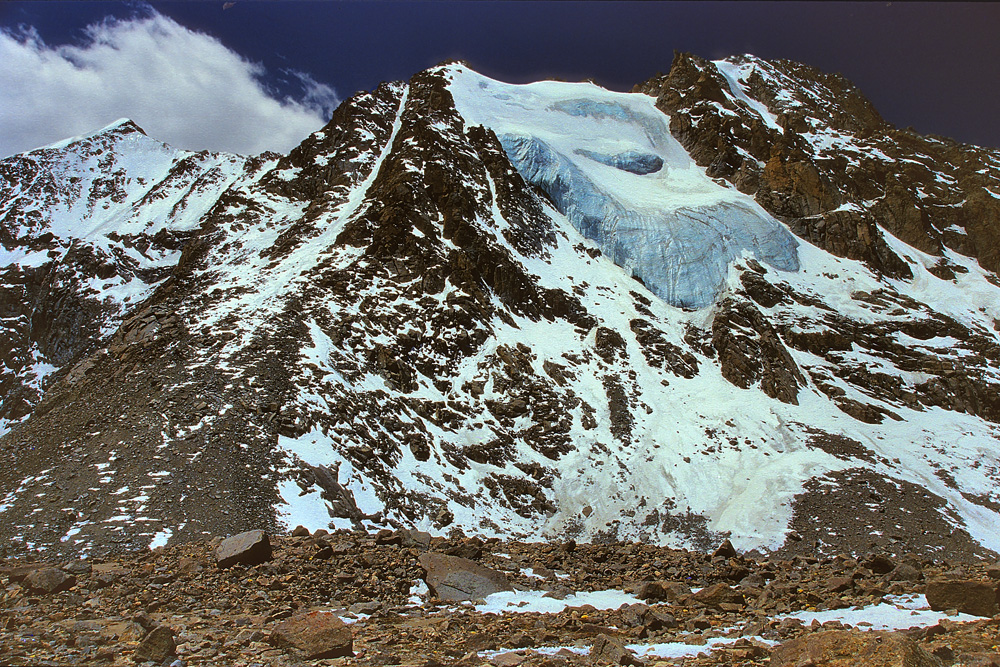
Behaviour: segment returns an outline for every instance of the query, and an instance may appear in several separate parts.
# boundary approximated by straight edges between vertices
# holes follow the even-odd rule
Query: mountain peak
[[[93,134],[103,134],[115,132],[118,133],[125,133],[138,132],[146,136],[146,132],[131,119],[122,117],[118,119]]]
[[[114,139],[136,134],[144,136],[148,136],[146,132],[130,118],[120,118],[98,130],[61,140],[34,150],[61,150],[78,143],[95,140],[101,138]]]

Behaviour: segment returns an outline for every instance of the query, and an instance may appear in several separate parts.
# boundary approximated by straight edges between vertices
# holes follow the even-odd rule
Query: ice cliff
[[[729,264],[746,251],[758,260],[782,271],[798,271],[797,240],[750,198],[733,189],[720,186],[705,175],[670,134],[666,117],[653,106],[653,99],[644,95],[609,92],[591,84],[575,84],[547,81],[524,85],[503,84],[456,65],[451,72],[451,91],[458,109],[470,125],[482,125],[494,130],[520,175],[546,192],[558,210],[585,236],[596,241],[607,255],[671,305],[696,309],[712,304],[725,284]]]

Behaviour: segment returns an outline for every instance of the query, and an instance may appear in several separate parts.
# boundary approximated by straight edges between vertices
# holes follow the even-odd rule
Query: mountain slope
[[[24,417],[39,398],[45,377],[117,328],[125,311],[147,297],[151,286],[167,277],[180,255],[179,249],[223,190],[258,165],[240,156],[177,151],[146,136],[133,122],[123,119],[89,136],[79,137],[0,161],[0,304],[4,367],[0,371],[0,433],[6,432],[5,423]]]
[[[921,250],[894,236],[871,212],[864,251],[841,251],[829,226],[823,238],[802,231],[821,227],[822,214],[774,217],[773,202],[786,191],[732,186],[702,160],[695,124],[681,132],[675,111],[662,112],[673,70],[653,97],[554,81],[513,87],[452,63],[353,97],[288,156],[219,183],[198,218],[168,218],[189,234],[168,275],[92,353],[82,351],[52,377],[45,399],[2,440],[12,465],[0,473],[0,532],[12,551],[39,545],[70,551],[134,547],[256,527],[394,524],[533,537],[568,536],[586,540],[639,539],[704,548],[727,534],[740,549],[942,551],[959,558],[998,549],[998,401],[1000,290],[982,252],[979,261],[946,244]],[[730,87],[729,103],[771,132],[768,102]],[[841,121],[816,115],[817,126]]]

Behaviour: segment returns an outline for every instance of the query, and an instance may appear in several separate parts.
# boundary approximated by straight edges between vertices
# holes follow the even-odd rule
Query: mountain
[[[1000,511],[1000,283],[996,240],[1000,225],[1000,152],[892,128],[848,81],[794,63],[743,57],[711,62],[680,53],[669,71],[621,94],[585,83],[504,84],[452,62],[353,97],[288,155],[251,158],[172,150],[127,123],[1,161],[2,320],[9,335],[4,354],[0,535],[10,554],[34,549],[97,554],[260,528],[393,525],[533,539],[638,540],[704,549],[727,537],[741,550],[913,552],[968,559],[1000,551],[995,525]]]

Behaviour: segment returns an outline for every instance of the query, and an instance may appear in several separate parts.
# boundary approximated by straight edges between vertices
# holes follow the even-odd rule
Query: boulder
[[[730,558],[736,557],[739,555],[729,539],[725,539],[712,554],[713,558],[717,557]]]
[[[896,563],[886,556],[882,554],[872,554],[861,561],[860,565],[869,569],[875,574],[881,575],[890,573],[895,569]]]
[[[854,582],[853,577],[845,576],[836,576],[830,578],[827,582],[825,589],[828,593],[839,593],[844,592],[853,588]]]
[[[413,529],[404,529],[400,531],[403,546],[415,548],[422,550],[430,549],[431,537],[430,533]]]
[[[268,536],[263,530],[252,530],[227,538],[220,543],[214,552],[219,569],[224,569],[239,564],[249,566],[256,565],[270,560],[272,556],[272,550]]]
[[[161,625],[156,627],[146,635],[134,652],[132,658],[136,662],[151,662],[162,663],[170,656],[174,655],[176,647],[173,630],[167,626]]]
[[[480,599],[497,592],[513,590],[505,575],[468,559],[437,553],[424,553],[419,558],[419,562],[426,572],[424,579],[432,595],[442,600],[462,601]]]
[[[636,597],[644,600],[657,602],[662,601],[673,602],[683,597],[691,594],[691,588],[686,584],[682,582],[662,581],[648,581],[640,584],[636,591]]]
[[[92,564],[85,560],[76,560],[65,564],[60,569],[68,574],[76,576],[85,576],[91,574],[93,568]]]
[[[628,649],[619,641],[606,635],[602,634],[596,637],[589,654],[597,663],[617,665],[642,665],[634,656],[633,652]]]
[[[333,613],[314,611],[288,618],[277,626],[268,638],[268,642],[278,647],[295,649],[307,659],[313,660],[349,656],[353,656],[353,636],[350,628]]]
[[[688,597],[689,602],[697,604],[701,604],[707,607],[733,611],[738,607],[745,605],[745,599],[743,595],[739,590],[720,582],[699,590]]]
[[[42,569],[34,570],[25,577],[24,582],[29,590],[34,593],[53,594],[67,590],[76,584],[76,579],[57,568],[44,568]]]
[[[925,593],[928,603],[932,610],[939,611],[955,609],[960,612],[980,616],[991,616],[996,613],[997,605],[997,592],[993,585],[984,581],[952,579],[937,579],[928,582]]]
[[[901,633],[849,630],[831,630],[804,635],[775,647],[770,656],[769,667],[856,667],[862,665],[866,667],[943,667],[941,660],[923,649],[915,642]]]

